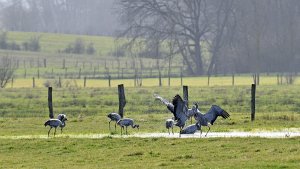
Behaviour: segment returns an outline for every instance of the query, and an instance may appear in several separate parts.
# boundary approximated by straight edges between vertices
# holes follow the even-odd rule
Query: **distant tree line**
[[[128,49],[133,49],[140,45],[147,46],[148,50],[157,58],[161,58],[160,51],[168,44],[169,48],[167,57],[176,58],[174,55],[180,55],[186,72],[191,75],[195,75],[229,73],[239,73],[250,72],[254,73],[263,72],[298,72],[300,69],[300,50],[299,46],[300,42],[300,1],[296,0],[249,0],[245,1],[235,0],[190,0],[186,1],[180,0],[119,0],[118,5],[119,13],[123,24],[126,28],[120,35],[120,37],[128,37],[129,41],[127,44]]]
[[[9,31],[19,31],[42,32],[68,33],[73,34],[105,35],[112,35],[117,24],[117,20],[113,14],[113,4],[114,0],[90,0],[86,1],[82,0],[10,0],[8,1],[0,1],[0,25],[5,29]]]

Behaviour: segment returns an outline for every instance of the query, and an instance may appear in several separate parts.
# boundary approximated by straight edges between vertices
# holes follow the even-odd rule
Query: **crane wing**
[[[175,120],[179,120],[183,122],[185,122],[187,120],[186,111],[187,113],[187,108],[185,103],[179,95],[178,94],[173,98],[172,103],[174,106],[174,110],[173,115],[174,113]]]
[[[229,113],[224,110],[218,106],[216,105],[212,105],[212,106],[209,111],[205,114],[204,113],[204,118],[211,124],[213,125],[214,122],[217,118],[219,116],[223,117],[225,119],[229,117],[230,117]]]
[[[156,94],[154,94],[155,99],[160,100],[163,104],[167,106],[168,110],[172,112],[173,114],[174,112],[174,105],[167,100]]]

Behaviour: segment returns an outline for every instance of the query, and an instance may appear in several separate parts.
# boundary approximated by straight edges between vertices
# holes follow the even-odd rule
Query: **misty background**
[[[79,0],[1,0],[0,5],[1,28],[8,31],[52,32],[59,33],[93,35],[105,35],[123,37],[127,37],[129,41],[126,46],[129,51],[141,45],[146,55],[156,59],[167,59],[171,61],[179,58],[173,56],[180,56],[186,72],[191,75],[230,73],[285,72],[300,72],[300,0],[250,0],[246,1],[232,0],[192,0],[188,1],[178,0],[169,1],[165,0],[92,0],[83,1]],[[141,53],[139,57],[145,57]]]

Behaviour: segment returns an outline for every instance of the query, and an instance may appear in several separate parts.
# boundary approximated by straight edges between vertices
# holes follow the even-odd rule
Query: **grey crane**
[[[123,134],[122,132],[124,129],[125,126],[126,128],[126,136],[127,134],[127,127],[130,126],[133,128],[138,128],[139,130],[139,125],[134,123],[134,120],[129,118],[122,118],[124,119],[120,119],[117,123],[121,128],[121,135]]]
[[[113,113],[110,113],[106,116],[110,119],[109,124],[109,130],[111,130],[111,129],[110,125],[111,121],[115,121],[115,130],[116,132],[116,127],[117,123],[121,118],[121,116],[117,113],[111,112]]]
[[[186,120],[190,117],[187,116],[188,109],[186,105],[186,101],[183,101],[181,97],[178,94],[173,98],[172,103],[174,106],[174,113],[173,111],[174,118],[176,122],[176,124],[175,125],[179,127],[181,131],[185,125]]]
[[[202,132],[201,130],[201,126],[199,122],[195,123],[197,124],[193,124],[188,126],[180,131],[180,134],[193,134],[198,130],[200,130],[200,137]]]
[[[154,94],[155,99],[159,100],[165,105],[166,105],[169,111],[174,114],[174,107],[173,103],[170,102],[166,99],[165,99],[157,94]],[[185,106],[187,110],[185,112],[186,116],[189,118],[194,116],[196,112],[200,112],[196,107],[195,105],[190,109],[187,108],[187,102],[185,101],[183,101]]]
[[[212,105],[208,112],[205,114],[201,114],[203,113],[197,112],[194,116],[195,120],[199,122],[201,126],[207,126],[209,128],[205,136],[207,136],[207,135],[210,130],[210,125],[214,125],[213,124],[217,118],[218,117],[220,116],[226,119],[231,116],[230,115],[230,114],[224,110],[220,107],[216,105]],[[198,107],[197,103],[196,106]],[[202,134],[202,131],[201,132]]]
[[[61,133],[62,135],[62,131],[65,126],[66,126],[67,116],[64,114],[58,114],[57,119],[61,121],[63,124],[61,127],[60,125],[61,129]]]
[[[57,127],[59,127],[63,128],[65,125],[65,121],[62,122],[61,120],[57,119],[48,119],[50,120],[46,121],[44,125],[45,125],[45,127],[49,125],[50,127],[49,131],[48,132],[48,138],[50,133],[50,132],[53,127],[55,128],[54,135],[55,137]],[[67,120],[66,118],[65,120]]]
[[[170,112],[174,113],[174,105],[167,100],[163,98],[157,94],[154,94],[155,99],[160,100],[163,104],[167,106],[167,108]]]
[[[169,136],[170,134],[170,127],[172,130],[173,135],[174,133],[173,128],[174,124],[174,120],[172,119],[167,119],[166,122],[166,127],[168,130]]]

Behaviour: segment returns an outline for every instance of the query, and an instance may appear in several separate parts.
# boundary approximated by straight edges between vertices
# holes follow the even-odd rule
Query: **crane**
[[[121,118],[121,116],[117,113],[111,112],[113,113],[110,113],[106,116],[110,119],[109,124],[109,130],[111,130],[110,125],[111,121],[115,121],[115,130],[116,132],[116,127],[117,123]]]
[[[210,125],[214,125],[213,124],[217,118],[218,117],[220,116],[226,119],[231,116],[230,115],[230,114],[220,107],[216,105],[212,105],[208,112],[205,114],[201,114],[203,113],[197,112],[194,116],[195,120],[200,123],[201,126],[207,126],[209,128],[205,136],[207,136],[207,135],[210,130]],[[200,128],[201,134],[202,132]],[[196,105],[197,107],[199,106],[197,105]]]
[[[172,130],[173,135],[174,133],[173,128],[174,124],[174,120],[172,119],[167,119],[166,122],[166,127],[168,130],[169,136],[170,134],[170,127]]]
[[[173,113],[175,121],[176,119],[176,123],[175,125],[179,127],[181,131],[185,125],[185,123],[188,118],[187,114],[186,114],[188,110],[187,105],[186,107],[186,102],[182,100],[182,99],[178,94],[173,98],[172,103],[174,106],[174,111]]]
[[[157,94],[154,94],[155,99],[160,100],[163,104],[167,106],[167,108],[170,112],[174,113],[174,105],[167,100],[163,98]]]
[[[201,126],[199,122],[195,123],[197,124],[193,124],[188,126],[180,131],[180,134],[193,134],[198,130],[200,130],[200,137],[202,132],[201,130]]]
[[[61,133],[62,135],[62,131],[65,126],[66,126],[66,122],[64,121],[67,121],[67,116],[64,114],[58,114],[57,119],[61,121],[63,124],[61,127],[60,125],[61,129]]]
[[[124,127],[126,127],[126,136],[127,134],[127,127],[130,126],[133,128],[138,128],[139,131],[139,125],[134,123],[134,120],[129,118],[122,118],[124,119],[120,119],[117,123],[121,128],[121,136],[122,134],[123,129],[124,131]]]

